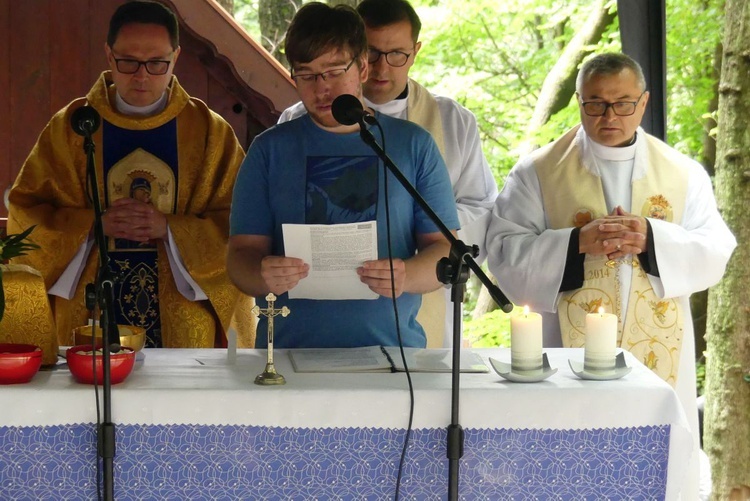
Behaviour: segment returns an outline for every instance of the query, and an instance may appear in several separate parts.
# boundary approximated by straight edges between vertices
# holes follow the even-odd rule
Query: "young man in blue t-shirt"
[[[278,296],[277,304],[289,306],[291,315],[274,323],[276,347],[344,347],[374,345],[398,345],[393,302],[395,292],[401,334],[404,346],[425,347],[425,334],[415,319],[423,293],[439,288],[435,270],[437,261],[448,254],[451,246],[430,219],[390,173],[386,174],[378,157],[360,138],[358,125],[342,126],[332,117],[331,104],[338,95],[351,94],[362,100],[362,84],[368,79],[367,46],[363,21],[353,9],[341,5],[333,7],[316,2],[302,6],[292,21],[285,40],[286,52],[300,98],[309,113],[297,119],[275,126],[256,137],[238,174],[233,197],[227,268],[234,283],[245,293],[256,296],[261,308],[269,291]],[[373,300],[329,300],[289,299],[287,293],[308,275],[309,264],[297,258],[285,257],[281,228],[282,223],[313,224],[337,224],[377,220],[378,236],[378,259],[364,262],[357,272],[362,282],[379,296]],[[450,230],[458,230],[459,225],[448,174],[440,154],[429,133],[414,124],[377,114],[389,156]],[[394,277],[392,286],[386,234],[384,183],[387,176]],[[256,347],[266,347],[265,319],[260,319]]]

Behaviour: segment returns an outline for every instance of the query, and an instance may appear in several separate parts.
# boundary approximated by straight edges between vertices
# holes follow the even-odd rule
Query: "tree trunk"
[[[288,27],[294,15],[303,3],[302,0],[259,0],[258,13],[261,36],[261,43],[281,64],[288,67],[288,62],[282,51],[283,47],[283,41]]]
[[[750,407],[750,383],[743,378],[750,373],[750,319],[747,296],[747,291],[750,286],[750,255],[746,242],[750,241],[750,223],[746,214],[750,199],[750,137],[747,133],[747,118],[750,114],[750,88],[747,76],[750,72],[750,4],[745,0],[726,0],[723,62],[719,90],[719,118],[717,144],[716,185],[717,202],[727,223],[740,243],[729,264],[723,280],[709,292],[707,345],[708,349],[704,447],[710,458],[712,467],[713,499],[750,499],[750,419],[747,414]]]
[[[706,342],[705,337],[706,333],[708,290],[692,294],[690,300],[696,346],[696,359],[700,359],[706,348]],[[705,121],[703,137],[703,153],[701,162],[711,177],[715,176],[716,150],[716,137],[710,133],[717,125],[714,119],[709,117]],[[708,115],[714,114],[718,108],[718,88],[721,68],[722,50],[722,45],[718,44],[715,50],[714,64],[710,78],[714,79],[716,83],[714,87],[714,96],[708,104]]]
[[[711,134],[711,130],[715,128],[717,124],[713,118],[708,117],[704,125],[703,148],[703,155],[701,161],[710,176],[715,176],[716,150],[716,136]],[[723,46],[720,43],[716,48],[715,52],[713,74],[709,77],[715,80],[716,84],[714,88],[714,97],[709,103],[708,113],[712,115],[718,110],[718,87],[720,78]]]

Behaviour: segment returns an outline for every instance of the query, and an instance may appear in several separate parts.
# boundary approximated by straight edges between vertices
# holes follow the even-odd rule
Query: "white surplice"
[[[531,158],[527,157],[518,162],[511,171],[496,202],[487,235],[488,262],[491,272],[497,277],[500,288],[515,304],[526,305],[543,315],[545,347],[561,346],[562,341],[557,313],[559,294],[565,268],[570,235],[573,228],[551,229],[544,209],[539,180]],[[660,277],[647,275],[655,293],[659,298],[678,298],[684,312],[690,312],[689,297],[691,293],[706,289],[720,280],[737,242],[718,212],[710,178],[699,163],[684,156],[684,163],[689,172],[685,206],[682,221],[674,223],[649,218],[654,238],[655,257]],[[618,205],[630,211],[631,189],[629,181],[641,178],[650,167],[647,163],[645,132],[639,127],[635,144],[624,148],[608,147],[593,143],[580,128],[576,139],[583,163],[589,171],[601,177],[604,194],[610,212]],[[697,472],[698,425],[696,400],[694,331],[691,319],[686,319],[676,389],[694,434],[695,452],[690,468]],[[624,313],[627,307],[631,268],[620,264],[619,269]],[[686,486],[684,499],[691,499],[697,484]]]

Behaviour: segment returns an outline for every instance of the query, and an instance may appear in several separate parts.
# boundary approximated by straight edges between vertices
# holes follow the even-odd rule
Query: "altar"
[[[114,459],[115,500],[155,499],[393,499],[409,413],[409,391],[404,373],[331,374],[295,373],[284,350],[275,351],[276,368],[288,380],[285,386],[263,387],[252,384],[267,362],[265,350],[238,350],[235,364],[228,364],[226,350],[146,349],[129,378],[112,389],[112,419],[116,426],[116,455]],[[459,469],[460,499],[677,499],[693,443],[684,414],[673,389],[626,352],[631,374],[614,381],[579,380],[568,367],[568,359],[583,360],[583,349],[548,349],[549,361],[559,371],[543,382],[529,384],[508,382],[492,371],[487,357],[510,361],[509,349],[476,349],[490,368],[489,374],[461,374],[460,421],[465,433],[464,450]],[[63,363],[52,370],[39,372],[29,384],[0,386],[0,499],[96,499],[96,403],[92,386],[76,384]],[[450,424],[451,374],[414,373],[414,419],[399,492],[403,499],[447,499],[446,427]]]

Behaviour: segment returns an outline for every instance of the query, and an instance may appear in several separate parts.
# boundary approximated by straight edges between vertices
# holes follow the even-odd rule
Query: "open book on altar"
[[[324,373],[351,372],[403,372],[404,366],[399,347],[368,346],[353,348],[326,348],[292,349],[288,351],[295,372],[320,372]],[[404,348],[407,366],[411,372],[451,372],[453,354],[451,349],[438,349]],[[470,373],[486,373],[490,371],[479,354],[463,350],[460,355],[461,372]]]

